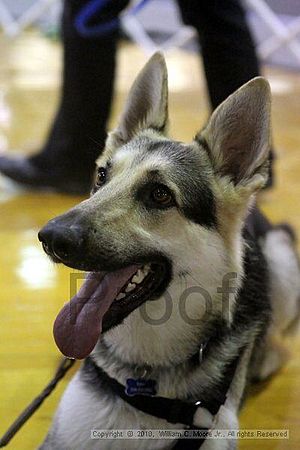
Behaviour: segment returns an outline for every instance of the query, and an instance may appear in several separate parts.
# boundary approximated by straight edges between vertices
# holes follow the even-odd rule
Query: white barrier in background
[[[23,29],[32,24],[42,16],[43,16],[47,9],[55,2],[58,0],[40,0],[36,1],[21,15],[17,18],[14,18],[6,4],[0,0],[0,23],[4,31],[4,33],[10,37],[14,37],[18,35]]]
[[[244,0],[249,9],[266,25],[273,35],[258,45],[258,51],[262,59],[268,58],[276,52],[279,48],[285,47],[289,50],[299,65],[300,63],[300,44],[297,38],[300,34],[300,16],[296,16],[287,24],[282,21],[265,0]],[[159,45],[154,41],[145,29],[144,25],[139,19],[139,17],[125,12],[120,17],[123,28],[133,41],[143,48],[146,53],[150,54],[157,50],[167,50],[174,47],[181,47],[194,37],[195,33],[192,28],[178,24],[172,35]],[[15,18],[11,12],[8,4],[0,0],[0,25],[3,29],[5,34],[11,37],[15,37],[25,28],[31,25],[44,16],[48,9],[60,0],[37,0],[32,3],[23,14]]]
[[[300,64],[300,45],[296,39],[296,38],[300,32],[300,15],[294,19],[287,25],[282,22],[275,13],[264,0],[245,0],[251,10],[253,10],[257,15],[269,28],[273,34],[272,36],[259,45],[258,52],[263,59],[268,57],[281,47],[286,46],[291,51]]]

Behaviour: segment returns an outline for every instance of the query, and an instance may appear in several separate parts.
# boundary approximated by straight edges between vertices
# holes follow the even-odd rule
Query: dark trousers
[[[74,175],[89,177],[93,169],[95,160],[103,147],[106,135],[106,126],[112,100],[115,68],[115,59],[118,36],[118,32],[100,38],[83,38],[77,32],[74,26],[74,19],[87,0],[65,0],[62,22],[62,34],[64,50],[63,71],[63,79],[60,104],[46,143],[41,152],[32,158],[39,167],[54,166],[63,173],[70,172]],[[251,35],[239,0],[177,0],[184,22],[193,26],[197,31],[201,48],[210,100],[213,109],[237,88],[250,79],[259,75],[259,67]],[[104,12],[108,18],[128,4],[128,0],[113,0],[110,7]],[[96,21],[102,17],[94,17]]]

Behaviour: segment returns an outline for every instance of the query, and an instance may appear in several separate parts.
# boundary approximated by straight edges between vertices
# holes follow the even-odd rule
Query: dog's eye
[[[151,193],[151,197],[154,202],[158,205],[164,207],[174,206],[174,200],[172,194],[169,189],[166,186],[162,185],[158,185]]]
[[[99,167],[97,173],[95,183],[97,187],[101,187],[106,181],[106,169],[103,167]]]

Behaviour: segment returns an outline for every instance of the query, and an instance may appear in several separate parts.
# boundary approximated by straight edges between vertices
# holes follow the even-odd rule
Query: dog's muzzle
[[[55,320],[54,327],[54,337],[57,344],[63,354],[69,357],[80,359],[84,358],[90,354],[99,339],[100,334],[119,324],[132,312],[146,301],[158,299],[166,289],[171,279],[172,273],[172,267],[168,258],[158,253],[138,255],[128,254],[127,260],[113,247],[113,252],[101,244],[101,235],[98,236],[99,245],[92,245],[95,240],[95,229],[87,217],[77,211],[72,210],[47,223],[39,233],[38,237],[42,244],[45,251],[55,263],[62,263],[72,268],[89,272],[82,287],[62,309]]]

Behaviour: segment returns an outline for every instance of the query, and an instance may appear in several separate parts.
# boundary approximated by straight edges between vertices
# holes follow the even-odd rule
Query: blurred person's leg
[[[253,40],[246,20],[245,13],[239,0],[177,0],[185,23],[191,25],[197,30],[200,44],[208,90],[212,108],[214,109],[234,91],[252,78],[260,75],[260,68]],[[272,171],[270,170],[269,186],[272,185]],[[271,162],[273,158],[273,151],[271,154]]]
[[[82,7],[87,4],[86,0],[65,0],[62,21],[62,35],[64,51],[63,64],[63,77],[60,104],[46,142],[39,153],[29,158],[12,158],[4,156],[0,158],[0,171],[16,181],[39,188],[48,187],[53,187],[60,191],[75,193],[84,193],[89,191],[95,160],[101,151],[106,137],[106,125],[109,114],[113,91],[115,64],[116,46],[118,38],[118,31],[113,32],[104,37],[84,38],[79,35],[74,25],[75,18]],[[96,23],[105,15],[106,20],[116,16],[117,12],[128,4],[128,0],[115,0],[108,8],[93,19]]]

